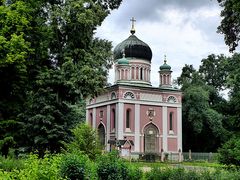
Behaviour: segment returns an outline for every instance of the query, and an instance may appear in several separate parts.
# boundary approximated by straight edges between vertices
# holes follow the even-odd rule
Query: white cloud
[[[186,64],[193,64],[197,69],[202,59],[213,53],[215,54],[228,53],[228,49],[223,40],[223,36],[216,33],[217,27],[220,22],[220,9],[214,4],[204,6],[204,3],[199,4],[199,9],[196,3],[186,5],[191,1],[185,0],[184,2],[186,6],[185,8],[184,5],[179,5],[177,0],[173,0],[169,1],[169,4],[164,4],[164,8],[160,3],[167,2],[163,0],[159,1],[153,1],[152,6],[154,18],[149,14],[142,14],[139,11],[151,13],[150,9],[144,9],[144,7],[149,8],[151,7],[150,1],[142,1],[142,3],[135,6],[135,10],[130,8],[134,8],[133,3],[137,0],[129,0],[128,3],[124,2],[118,10],[112,12],[97,30],[96,36],[112,41],[114,47],[119,43],[126,39],[130,34],[129,30],[131,29],[130,19],[133,15],[137,19],[136,26],[136,36],[148,44],[151,48],[153,53],[151,77],[153,86],[159,86],[158,74],[159,66],[163,64],[163,58],[165,53],[167,56],[168,64],[171,65],[173,72],[173,78],[180,76],[182,67]],[[109,76],[109,81],[113,84],[114,77],[114,73],[111,69]],[[126,17],[126,14],[129,14],[129,7],[132,14]],[[140,17],[135,16],[134,12]],[[206,0],[205,3],[209,3]]]

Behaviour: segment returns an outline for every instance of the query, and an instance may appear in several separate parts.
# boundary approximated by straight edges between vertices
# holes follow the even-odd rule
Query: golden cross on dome
[[[167,60],[166,59],[166,53],[164,56],[164,62],[166,65]]]
[[[137,21],[133,18],[135,17],[133,17],[129,20],[132,21],[132,27],[131,31],[130,31],[132,35],[135,33],[134,22],[135,22]]]

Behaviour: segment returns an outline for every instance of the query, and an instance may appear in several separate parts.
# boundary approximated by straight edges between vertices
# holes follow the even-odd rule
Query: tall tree
[[[111,54],[111,43],[106,40],[102,40],[94,37],[94,32],[112,10],[118,8],[122,0],[115,0],[111,1],[105,0],[74,0],[66,1],[62,0],[44,1],[43,0],[37,1],[32,0],[20,1],[13,0],[5,4],[2,0],[0,6],[0,26],[3,27],[0,31],[0,70],[0,82],[3,87],[0,91],[0,120],[5,121],[12,119],[19,122],[21,126],[19,131],[24,139],[16,138],[18,146],[27,146],[28,149],[37,149],[42,153],[46,149],[53,151],[59,151],[61,145],[61,141],[68,139],[70,133],[69,128],[75,125],[78,114],[75,107],[82,102],[84,97],[89,96],[94,96],[100,93],[106,84],[106,77],[108,70],[112,63]],[[31,136],[31,140],[26,140],[27,136]]]
[[[238,43],[240,39],[240,1],[238,0],[218,0],[219,4],[223,9],[221,12],[221,14],[222,20],[220,25],[218,28],[218,32],[224,34],[225,43],[229,46],[229,51],[232,52],[235,50],[238,45]]]
[[[214,94],[215,91],[213,86],[208,85],[203,74],[194,69],[192,65],[186,65],[183,69],[182,73],[178,81],[182,88],[183,94],[183,146],[185,151],[191,149],[194,151],[215,151],[225,137],[225,130],[223,127],[223,115],[219,112],[214,109],[211,102],[211,94]],[[211,136],[211,138],[208,137]]]

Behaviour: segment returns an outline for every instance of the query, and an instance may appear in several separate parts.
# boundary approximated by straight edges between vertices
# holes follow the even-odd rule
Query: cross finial
[[[135,22],[137,21],[133,18],[135,17],[133,17],[129,20],[132,21],[132,26],[131,31],[130,31],[132,35],[135,33],[134,22]]]
[[[122,57],[125,58],[125,50],[123,48],[122,53]]]

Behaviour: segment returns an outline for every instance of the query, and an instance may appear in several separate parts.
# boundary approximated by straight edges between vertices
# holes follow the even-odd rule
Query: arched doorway
[[[159,145],[158,136],[159,132],[157,127],[153,124],[152,123],[148,125],[144,128],[144,152],[147,153],[155,153],[159,152]]]
[[[105,129],[102,123],[98,126],[98,133],[100,144],[104,149],[105,146]]]

